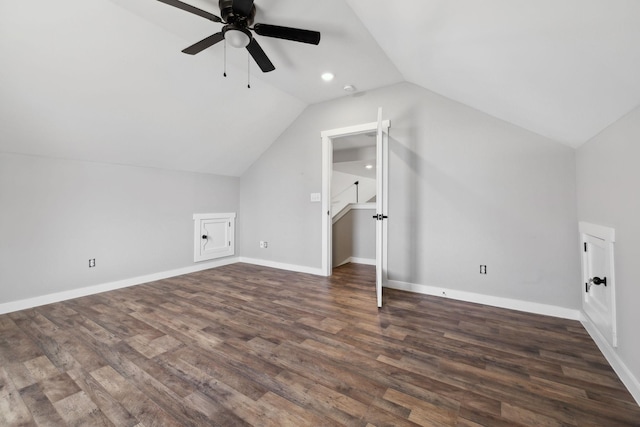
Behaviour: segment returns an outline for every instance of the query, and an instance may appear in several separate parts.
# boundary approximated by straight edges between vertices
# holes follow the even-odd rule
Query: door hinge
[[[587,242],[585,242],[583,243],[584,247],[584,252],[587,252]]]
[[[588,293],[589,291],[589,284],[587,283],[585,283],[585,292]]]
[[[230,248],[231,244],[231,241],[227,242],[230,244],[228,245]]]

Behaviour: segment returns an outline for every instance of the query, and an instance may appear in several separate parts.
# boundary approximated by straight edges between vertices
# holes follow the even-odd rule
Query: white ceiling
[[[372,179],[376,180],[376,135],[374,131],[372,134],[359,134],[339,137],[332,139],[333,145],[333,170],[348,174]],[[370,169],[366,167],[368,165],[372,166]]]
[[[0,0],[0,151],[240,176],[309,104],[344,96],[343,85],[353,84],[360,92],[402,81],[412,82],[532,131],[576,147],[640,104],[640,3],[635,0],[455,0],[405,0],[394,2],[378,0],[257,0],[257,22],[313,29],[323,33],[319,47],[256,36],[277,69],[265,75],[251,63],[251,89],[247,89],[247,56],[244,50],[227,49],[227,78],[222,77],[224,48],[221,43],[195,56],[183,55],[180,50],[220,30],[221,25],[153,0]],[[188,0],[193,5],[219,15],[217,0]],[[318,76],[328,70],[337,76],[332,83],[324,83]]]
[[[507,121],[571,146],[579,146],[640,104],[640,1],[634,0],[407,0],[392,3],[382,0],[347,0],[381,47],[402,73],[404,79]]]

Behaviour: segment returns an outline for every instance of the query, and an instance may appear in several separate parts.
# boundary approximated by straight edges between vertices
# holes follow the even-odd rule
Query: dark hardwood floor
[[[370,266],[347,265],[337,269],[331,279],[242,264],[233,265],[0,316],[0,425],[231,426],[542,426],[640,426],[640,410],[579,322],[535,315],[386,289],[383,309],[375,308],[374,271]]]

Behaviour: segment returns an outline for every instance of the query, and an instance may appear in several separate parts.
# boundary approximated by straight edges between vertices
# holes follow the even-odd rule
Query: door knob
[[[204,240],[208,239],[208,236],[207,235],[202,235],[202,239],[206,239]]]
[[[602,279],[598,277],[594,277],[590,279],[590,283],[591,283],[594,285],[599,285],[603,284],[606,288],[607,284],[607,280],[606,277],[602,278]]]

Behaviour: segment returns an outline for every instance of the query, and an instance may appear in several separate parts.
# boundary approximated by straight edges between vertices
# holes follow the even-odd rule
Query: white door
[[[201,254],[206,255],[227,250],[231,246],[230,229],[230,225],[226,219],[222,218],[210,219],[201,221]]]
[[[387,138],[383,138],[382,115],[382,108],[378,108],[378,113],[377,130],[376,134],[377,170],[376,183],[377,187],[376,200],[376,214],[373,219],[376,219],[376,288],[377,306],[382,308],[382,290],[383,284],[386,279],[387,231],[387,214],[388,210],[387,195],[388,142]]]
[[[613,347],[617,346],[616,337],[615,306],[615,299],[613,269],[613,242],[608,240],[606,235],[598,233],[590,233],[582,232],[583,268],[583,310],[593,324],[598,330]]]

